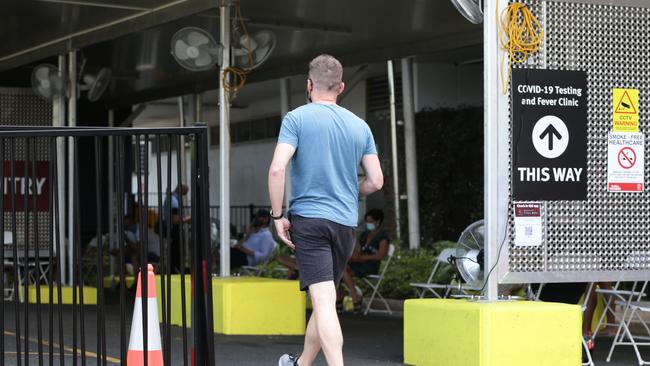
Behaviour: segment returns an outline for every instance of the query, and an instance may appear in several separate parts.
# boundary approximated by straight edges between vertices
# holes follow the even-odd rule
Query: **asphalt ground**
[[[403,325],[401,316],[365,315],[341,314],[341,320],[345,341],[344,352],[346,364],[356,366],[379,366],[402,365],[403,337]],[[280,355],[284,353],[299,353],[302,346],[303,337],[291,336],[233,336],[215,335],[215,344],[216,364],[221,365],[261,366],[266,365],[275,366]],[[120,349],[120,326],[119,305],[108,305],[106,309],[107,365],[119,365]],[[597,338],[594,353],[595,365],[629,366],[637,364],[633,349],[628,346],[620,346],[615,350],[611,363],[605,362],[611,342],[609,338]],[[63,316],[64,341],[59,343],[58,328],[55,324],[54,339],[55,357],[53,365],[60,365],[58,349],[62,343],[65,350],[65,365],[73,365],[72,308],[65,305]],[[18,365],[16,350],[16,340],[13,303],[5,303],[4,365]],[[86,365],[99,365],[96,353],[96,308],[89,306],[84,309],[85,323]],[[39,365],[36,314],[35,306],[29,310],[29,365]],[[172,327],[172,365],[183,365],[183,356],[190,357],[183,351],[181,327]],[[48,339],[49,320],[46,308],[41,310],[43,325],[43,339]],[[49,341],[43,341],[43,365],[49,365]],[[23,329],[20,340],[22,359],[21,365],[25,365],[24,358],[24,347],[25,335]],[[650,347],[641,350],[641,355],[650,361]],[[326,365],[324,358],[320,355],[315,365]],[[131,329],[130,311],[127,320],[127,334]],[[24,314],[21,306],[21,328],[24,327]],[[191,342],[191,330],[188,330],[188,342]],[[78,366],[82,364],[78,355]]]

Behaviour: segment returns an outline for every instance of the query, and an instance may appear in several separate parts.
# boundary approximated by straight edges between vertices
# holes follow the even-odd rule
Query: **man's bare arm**
[[[285,179],[286,167],[289,161],[295,152],[295,148],[291,145],[286,143],[279,143],[276,147],[271,165],[269,171],[268,183],[273,215],[276,216],[282,211],[282,204],[284,197]],[[293,249],[294,247],[288,236],[288,231],[290,226],[289,221],[285,218],[278,220],[274,220],[276,231],[281,240],[287,245]]]
[[[383,187],[383,174],[381,170],[381,166],[377,155],[373,154],[363,155],[361,163],[366,175],[359,184],[359,190],[361,197],[366,196],[379,190]]]

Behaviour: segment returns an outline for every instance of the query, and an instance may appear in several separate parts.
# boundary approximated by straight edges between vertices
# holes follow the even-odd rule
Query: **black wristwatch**
[[[271,218],[275,220],[278,220],[284,217],[284,215],[282,211],[279,216],[274,216],[273,212],[271,209],[270,214]]]

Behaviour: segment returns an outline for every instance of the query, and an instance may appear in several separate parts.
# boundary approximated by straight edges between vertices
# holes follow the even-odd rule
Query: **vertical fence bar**
[[[181,167],[181,152],[184,148],[180,134],[177,137],[178,144],[177,161],[177,167],[178,183],[176,192],[178,200],[178,214],[180,219],[178,225],[178,234],[179,238],[178,243],[180,247],[180,264],[181,306],[182,332],[183,354],[183,365],[187,366],[187,332],[186,305],[185,278],[185,267],[184,244],[184,240],[183,221],[184,217],[182,193],[183,177]]]
[[[0,304],[0,355],[3,355],[0,360],[0,366],[5,366],[5,337],[4,339],[5,331],[5,309],[4,305],[5,301],[5,264],[5,244],[4,240],[5,220],[4,221],[5,213],[4,205],[5,179],[5,139],[0,137],[0,154],[2,163],[2,167],[0,173],[0,191],[2,194],[0,197],[0,207],[2,207],[2,213],[0,216],[0,227],[3,231],[3,246],[0,252],[0,262],[2,266],[2,274],[0,277],[0,285],[2,289],[2,297]]]
[[[167,179],[166,202],[169,202],[163,208],[166,222],[165,229],[165,234],[168,239],[167,251],[166,253],[168,260],[166,264],[167,268],[167,305],[167,317],[168,321],[165,325],[166,330],[165,347],[165,353],[167,360],[171,360],[171,284],[172,262],[171,249],[175,242],[171,235],[171,217],[172,183],[172,167],[171,169],[172,160],[173,142],[172,135],[167,135],[168,141],[167,168]]]
[[[73,212],[74,236],[74,244],[77,263],[77,285],[79,293],[79,314],[80,336],[80,346],[81,362],[82,366],[86,365],[85,319],[84,298],[83,260],[83,257],[80,233],[80,207],[79,186],[78,147],[78,142],[79,138],[75,136],[73,145],[74,167],[74,186],[78,188],[74,190],[74,208]]]
[[[166,340],[166,334],[167,328],[165,325],[169,320],[166,313],[167,305],[166,299],[165,276],[165,260],[169,260],[165,255],[165,247],[167,243],[167,239],[163,232],[163,224],[162,177],[161,159],[162,141],[162,135],[156,135],[156,169],[157,197],[158,215],[159,251],[160,256],[159,258],[160,268],[159,273],[161,285],[160,292],[161,306],[163,326],[162,333],[162,338]],[[169,365],[170,361],[167,357],[166,343],[165,343],[163,354],[164,363]]]
[[[48,249],[49,269],[48,273],[49,277],[48,296],[48,357],[49,365],[53,366],[54,362],[54,333],[53,335],[54,321],[53,296],[54,292],[55,274],[52,268],[54,261],[54,229],[53,225],[55,208],[53,206],[53,199],[52,195],[55,188],[53,185],[53,176],[55,171],[53,169],[52,158],[56,152],[53,148],[55,144],[55,138],[50,136],[47,140],[48,170],[47,177],[47,183],[49,188],[48,197],[48,234],[49,232]]]
[[[96,135],[94,139],[96,196],[96,231],[97,253],[97,299],[98,303],[97,308],[97,351],[98,363],[106,366],[106,351],[105,328],[103,285],[104,276],[103,271],[103,248],[102,225],[102,206],[101,202],[102,184],[102,138]]]
[[[24,271],[23,281],[24,303],[24,325],[25,329],[24,344],[25,353],[24,354],[24,360],[25,366],[29,366],[29,300],[28,296],[29,282],[29,248],[30,244],[29,235],[29,214],[28,204],[29,202],[26,184],[28,182],[29,172],[28,168],[30,147],[30,140],[25,137],[23,148],[23,181],[22,190],[23,204],[24,236],[23,240],[24,246],[24,255],[23,259]]]
[[[148,328],[151,324],[148,324],[148,256],[148,238],[149,240],[148,230],[149,226],[148,213],[149,204],[148,206],[149,178],[149,135],[144,135],[144,150],[139,150],[141,153],[142,172],[144,189],[141,194],[142,199],[141,204],[144,219],[142,226],[143,227],[141,244],[142,252],[141,263],[142,285],[142,311],[143,333],[143,346],[144,364],[147,365],[148,355]]]
[[[199,242],[198,233],[201,229],[202,220],[197,213],[198,209],[198,203],[197,196],[199,193],[197,174],[197,158],[198,152],[196,148],[197,141],[196,136],[191,136],[191,140],[193,145],[192,151],[191,190],[192,191],[191,200],[190,214],[193,219],[190,241],[192,245],[191,252],[191,267],[192,287],[191,291],[192,297],[192,327],[194,344],[193,345],[192,355],[196,365],[204,366],[205,346],[204,327],[205,329],[205,319],[203,297],[203,276],[201,252],[201,246]]]
[[[18,251],[17,228],[17,215],[16,211],[17,207],[15,181],[16,176],[15,173],[15,142],[16,138],[10,138],[11,143],[10,150],[10,166],[11,188],[11,200],[12,222],[12,245],[14,265],[14,288],[13,292],[14,304],[14,314],[16,345],[17,365],[21,366],[22,362],[21,357],[21,333],[20,322],[19,285],[21,281],[19,266],[20,264]]]
[[[147,269],[142,265],[145,255],[142,243],[144,242],[144,211],[143,204],[142,167],[143,163],[142,161],[141,136],[137,135],[135,139],[136,145],[136,167],[137,187],[137,191],[136,195],[138,204],[138,226],[139,234],[138,239],[141,244],[140,255],[140,266],[139,273],[141,284],[141,290],[145,290],[146,286]],[[147,339],[146,316],[144,302],[146,298],[143,292],[142,294],[142,320],[143,326],[143,364],[146,365],[148,360],[147,353]],[[136,318],[131,321],[138,321]]]
[[[78,366],[78,335],[77,337],[78,319],[77,312],[79,311],[78,300],[79,293],[77,288],[79,273],[77,269],[78,265],[76,246],[74,241],[77,237],[74,234],[74,222],[73,213],[75,210],[74,200],[76,196],[68,190],[69,195],[68,198],[68,219],[72,219],[68,224],[68,239],[69,253],[72,253],[72,258],[68,262],[70,266],[72,274],[72,324],[73,362],[73,366]],[[69,157],[72,156],[72,161],[68,161],[69,174],[68,185],[75,185],[74,177],[76,170],[75,139],[71,136],[69,139]]]
[[[63,323],[62,290],[61,285],[63,281],[62,274],[64,273],[63,262],[61,259],[65,257],[65,251],[61,250],[61,231],[60,233],[61,210],[58,209],[61,202],[59,198],[59,186],[58,163],[57,138],[54,137],[52,149],[52,176],[51,195],[53,203],[51,214],[54,215],[54,234],[57,248],[56,271],[57,298],[58,306],[57,311],[58,317],[59,365],[65,366],[65,351],[64,346]],[[50,346],[52,347],[54,343],[52,339]],[[49,301],[52,303],[52,296]]]
[[[202,224],[199,232],[201,236],[200,246],[203,250],[204,260],[203,268],[204,274],[203,279],[205,282],[205,306],[204,313],[206,316],[204,333],[206,340],[207,363],[212,366],[215,365],[213,317],[212,308],[212,269],[211,243],[209,233],[210,224],[209,211],[209,183],[208,150],[208,129],[206,128],[198,137],[197,155],[199,184],[199,192],[196,193],[198,203],[200,207],[199,216]]]
[[[124,206],[125,196],[123,183],[125,178],[125,166],[124,162],[125,156],[125,140],[127,137],[121,136],[117,138],[117,147],[116,152],[118,155],[116,161],[118,165],[115,184],[116,184],[117,199],[116,199],[118,218],[117,223],[117,236],[119,252],[120,300],[120,362],[121,366],[126,366],[126,359],[127,355],[126,350],[127,345],[126,340],[126,288],[125,267],[124,258],[125,254],[124,247],[124,229],[123,225],[124,219]]]
[[[37,161],[37,151],[36,147],[38,140],[34,138],[31,145],[31,180],[29,186],[29,190],[31,194],[32,200],[31,214],[34,228],[34,249],[35,267],[36,309],[37,331],[37,339],[38,343],[37,348],[39,365],[43,365],[43,341],[41,305],[42,299],[40,289],[41,272],[40,259],[40,249],[39,232],[40,230],[38,217],[37,196],[38,196],[37,185],[36,167]]]
[[[5,220],[4,198],[5,186],[5,139],[0,137],[0,154],[2,163],[2,167],[0,173],[0,191],[2,194],[0,197],[0,207],[2,207],[2,213],[0,216],[0,227],[3,231],[3,246],[0,252],[0,262],[2,266],[2,274],[0,277],[0,285],[3,291],[2,295],[3,297],[0,303],[0,355],[2,355],[0,362],[0,366],[5,366],[5,337],[4,339],[5,331],[5,309],[4,305],[5,301],[5,264],[5,244],[4,240]]]

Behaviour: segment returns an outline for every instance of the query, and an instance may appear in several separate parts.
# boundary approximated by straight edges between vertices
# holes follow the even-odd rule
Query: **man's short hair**
[[[313,59],[309,64],[309,77],[313,84],[315,89],[321,91],[335,91],[339,86],[342,81],[342,74],[343,72],[341,63],[337,59],[330,55],[326,54],[322,54]]]

